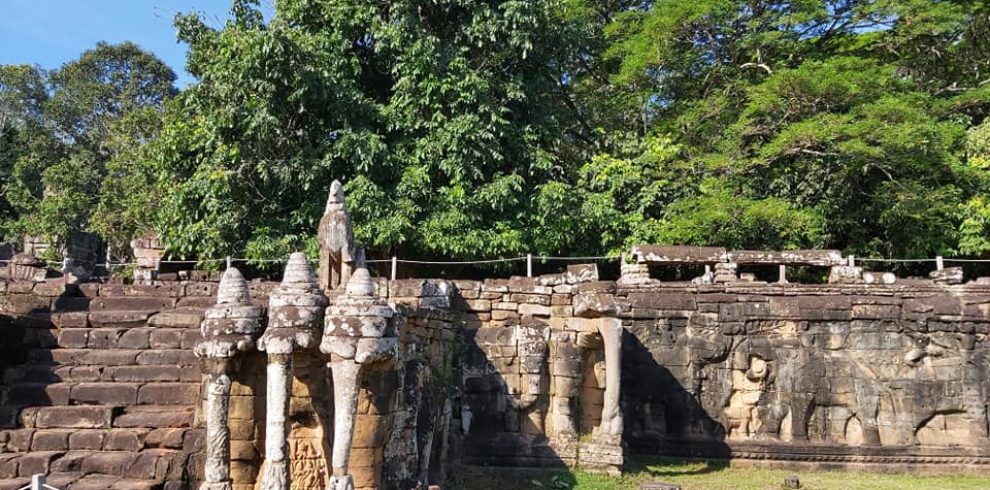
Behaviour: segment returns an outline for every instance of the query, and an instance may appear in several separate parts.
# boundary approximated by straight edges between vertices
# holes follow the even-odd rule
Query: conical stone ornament
[[[231,267],[226,270],[222,276],[218,289],[218,294],[217,305],[225,305],[250,304],[250,295],[246,280],[238,269]]]
[[[296,348],[310,348],[316,345],[328,300],[317,283],[308,259],[304,253],[298,252],[291,255],[286,267],[282,282],[271,295],[269,303],[269,326],[259,343],[259,349],[272,354],[289,354]]]
[[[363,267],[356,270],[347,284],[345,291],[348,296],[353,297],[365,297],[370,298],[374,296],[375,290],[375,285],[367,269]]]
[[[245,352],[253,349],[255,340],[261,332],[261,308],[251,304],[247,283],[240,271],[235,268],[229,268],[224,273],[218,288],[218,297],[216,305],[206,310],[201,327],[202,339],[195,348],[196,355],[200,357],[221,358],[231,358],[238,352]]]

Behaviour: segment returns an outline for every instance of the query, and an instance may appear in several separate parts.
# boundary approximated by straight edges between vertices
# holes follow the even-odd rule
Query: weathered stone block
[[[51,298],[40,297],[32,294],[11,294],[9,293],[0,297],[0,311],[20,315],[27,315],[33,313],[46,313],[50,311],[51,303]]]
[[[696,308],[697,304],[693,295],[685,294],[657,293],[649,292],[634,292],[627,295],[633,308],[647,308],[661,310],[692,310]]]
[[[159,428],[150,431],[144,439],[144,443],[147,447],[154,448],[182,449],[185,434],[188,429],[176,428]]]
[[[953,285],[962,284],[964,275],[962,267],[948,267],[940,270],[932,271],[929,276],[935,284],[942,285]]]
[[[179,310],[165,311],[155,314],[148,319],[148,325],[156,327],[180,328],[184,329],[189,328],[198,328],[203,318],[203,312],[189,309],[177,309]]]
[[[84,311],[70,311],[72,312],[58,311],[60,312],[53,313],[51,319],[54,325],[59,328],[85,328],[89,326],[88,319],[88,312]]]
[[[81,383],[74,386],[71,391],[70,397],[73,402],[86,404],[117,405],[122,406],[136,403],[139,384],[135,383],[128,383],[112,382],[110,383]]]
[[[86,346],[91,349],[112,349],[117,347],[117,341],[127,330],[119,328],[96,328],[89,330],[88,341]]]
[[[129,452],[97,452],[86,457],[82,464],[82,471],[86,473],[94,473],[104,475],[121,475],[125,467],[132,459],[135,456]]]
[[[172,309],[176,307],[177,300],[174,298],[154,296],[112,296],[108,297],[103,295],[103,291],[101,291],[101,295],[90,302],[90,309],[94,311],[108,310],[117,311],[158,311]]]
[[[695,263],[699,264],[727,262],[727,249],[719,247],[673,246],[643,245],[633,246],[631,251],[639,263]]]
[[[46,428],[109,428],[113,417],[113,408],[105,406],[70,406],[68,407],[44,407],[39,410],[36,419],[36,426],[41,429]]]
[[[148,365],[146,366],[121,366],[107,367],[104,372],[104,378],[110,380],[121,382],[141,382],[139,383],[152,382],[179,381],[181,372],[180,366],[160,365]]]
[[[31,444],[31,451],[64,451],[69,449],[68,439],[72,431],[68,430],[61,429],[57,430],[39,430],[34,433]]]
[[[47,474],[53,461],[64,454],[58,451],[38,451],[25,454],[18,458],[18,473],[20,476],[29,477],[36,474]]]
[[[616,302],[615,295],[599,293],[580,293],[574,296],[573,304],[574,314],[581,317],[593,318],[604,316],[616,316],[619,312],[619,308]]]
[[[534,304],[548,306],[550,305],[550,295],[517,293],[508,294],[508,301],[510,302],[522,304]]]
[[[107,431],[102,429],[79,429],[71,432],[68,439],[69,447],[70,450],[101,450],[103,447],[103,443],[106,437]]]
[[[149,383],[142,386],[138,392],[137,403],[151,405],[195,405],[199,398],[200,392],[200,388],[199,384],[193,383]]]
[[[142,328],[134,328],[126,331],[117,339],[117,347],[123,349],[148,349],[150,345],[149,340],[152,329]]]
[[[166,328],[159,328],[152,331],[149,336],[149,347],[153,349],[178,349],[182,348],[182,338],[185,330]]]
[[[14,406],[37,405],[68,405],[70,397],[70,385],[65,383],[57,383],[53,384],[41,383],[21,383],[7,389],[6,403]]]
[[[83,328],[71,328],[58,331],[58,346],[67,349],[80,349],[85,348],[87,343],[89,340],[89,329]]]
[[[150,350],[141,352],[136,355],[136,363],[143,365],[196,365],[197,361],[195,354],[191,351],[183,349],[177,350]]]
[[[183,296],[187,287],[180,284],[104,284],[100,286],[99,296],[104,297],[140,296],[164,298],[177,298]]]
[[[120,451],[139,452],[144,446],[144,439],[149,431],[145,429],[111,429],[107,435],[104,444],[104,450],[109,451]]]
[[[551,314],[551,310],[549,306],[546,306],[534,304],[520,304],[518,308],[518,313],[521,315],[544,316],[548,316]]]
[[[94,311],[90,312],[88,320],[91,325],[95,327],[120,327],[124,328],[138,326],[142,326],[147,323],[150,316],[156,312],[154,310],[134,311],[126,311],[113,310],[109,311]]]
[[[900,318],[900,307],[897,305],[864,305],[853,305],[851,311],[851,317],[854,319],[867,319],[894,320]]]
[[[3,432],[6,438],[5,449],[8,452],[20,453],[29,451],[31,447],[33,436],[36,430],[31,428],[24,428],[5,431]]]
[[[863,271],[862,267],[845,265],[839,265],[831,267],[828,280],[829,284],[858,284],[863,283]]]
[[[141,407],[144,409],[139,409],[129,408],[128,411],[116,417],[113,421],[113,426],[123,428],[183,428],[190,427],[193,421],[193,413],[187,410],[170,407]]]

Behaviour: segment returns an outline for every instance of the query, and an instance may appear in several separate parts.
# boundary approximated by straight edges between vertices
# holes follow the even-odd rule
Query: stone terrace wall
[[[0,282],[0,489],[21,488],[32,474],[49,473],[49,483],[62,489],[196,489],[203,473],[202,377],[192,348],[199,339],[203,311],[215,302],[217,283],[204,282],[145,285]],[[377,367],[366,376],[360,392],[351,468],[357,488],[412,488],[410,482],[444,480],[449,452],[448,436],[458,392],[453,365],[460,335],[448,312],[450,287],[444,283],[411,282],[394,286],[392,295],[405,319],[398,361]],[[291,475],[298,488],[325,488],[332,437],[333,406],[331,376],[319,352],[296,352],[289,414]],[[238,489],[256,488],[263,463],[265,420],[265,354],[255,351],[245,358],[233,379],[230,410],[232,477]],[[264,306],[277,283],[251,282],[252,301]]]
[[[200,389],[200,373],[191,349],[198,338],[203,305],[210,303],[215,284],[140,286],[86,284],[74,286],[54,281],[45,283],[0,282],[0,432],[0,488],[17,488],[33,473],[50,473],[50,484],[60,488],[184,488],[184,482],[195,482],[199,477],[203,431],[197,427],[196,414]]]
[[[400,332],[400,356],[366,377],[360,395],[351,470],[358,488],[411,488],[416,481],[442,482],[449,464],[567,465],[611,471],[622,465],[623,451],[808,462],[828,466],[883,464],[887,469],[982,470],[989,461],[987,336],[990,331],[990,286],[935,286],[928,282],[906,282],[896,285],[803,285],[658,283],[626,288],[584,277],[572,285],[558,277],[477,281],[404,280],[378,286],[407,318]],[[164,283],[151,286],[10,282],[0,283],[0,488],[18,488],[32,473],[47,472],[58,488],[194,488],[202,474],[201,377],[192,352],[203,310],[215,301],[216,283]],[[293,480],[311,489],[325,486],[333,410],[329,374],[319,354],[298,353],[289,415]],[[246,358],[234,382],[231,419],[234,480],[240,489],[254,488],[261,470],[264,439],[264,357],[259,353]],[[603,427],[607,380],[602,329],[614,320],[622,326],[620,446]],[[275,283],[250,283],[253,301],[263,306]]]
[[[657,283],[636,287],[617,287],[612,283],[542,286],[539,278],[474,282],[458,281],[468,348],[462,368],[464,377],[465,461],[477,464],[536,465],[574,463],[572,450],[561,451],[553,426],[561,407],[551,402],[527,403],[525,381],[518,378],[527,347],[522,325],[534,320],[545,325],[547,342],[566,347],[582,326],[588,304],[613,308],[625,328],[622,361],[622,407],[626,448],[641,453],[803,462],[834,468],[873,463],[900,470],[983,471],[990,459],[988,432],[988,334],[990,330],[990,289],[984,285],[936,286],[927,281],[905,281],[899,285],[770,285],[763,283],[704,285]],[[593,426],[600,401],[601,376],[596,367],[570,365],[551,348],[541,382],[548,397],[558,396],[559,381],[577,376],[580,413],[570,414]]]

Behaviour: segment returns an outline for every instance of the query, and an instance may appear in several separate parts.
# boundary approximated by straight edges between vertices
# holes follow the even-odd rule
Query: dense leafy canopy
[[[234,0],[229,22],[213,28],[195,14],[176,17],[179,38],[191,46],[186,68],[198,80],[175,95],[169,69],[132,45],[101,45],[53,73],[17,66],[0,66],[0,215],[6,236],[29,233],[60,237],[74,230],[93,230],[117,242],[155,228],[176,255],[206,257],[239,254],[265,259],[310,246],[331,179],[345,181],[358,238],[373,255],[474,258],[517,255],[615,252],[637,242],[708,244],[742,248],[835,247],[857,255],[916,256],[990,253],[990,4],[982,0],[537,0],[338,0],[280,0],[267,20],[251,0]]]
[[[46,238],[57,244],[74,232],[96,230],[112,241],[126,243],[138,228],[114,226],[109,223],[136,211],[117,205],[133,190],[119,179],[133,179],[135,174],[144,175],[137,153],[143,144],[153,139],[159,132],[164,101],[174,94],[174,72],[159,60],[130,42],[117,45],[102,43],[51,73],[31,66],[0,66],[0,173],[5,177],[0,209],[3,214],[3,231],[7,240],[26,235]],[[144,221],[145,229],[155,223]]]

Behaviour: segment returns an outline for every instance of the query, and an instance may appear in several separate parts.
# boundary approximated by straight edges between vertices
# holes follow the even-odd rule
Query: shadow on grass
[[[525,489],[570,490],[577,488],[578,483],[575,474],[565,469],[490,468],[463,466],[452,474],[448,481],[449,489],[455,490],[498,489],[502,488]]]
[[[633,455],[627,458],[624,470],[626,474],[641,476],[651,478],[666,478],[693,475],[702,475],[721,471],[729,468],[729,462],[725,460],[697,460],[639,455]]]

